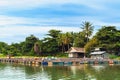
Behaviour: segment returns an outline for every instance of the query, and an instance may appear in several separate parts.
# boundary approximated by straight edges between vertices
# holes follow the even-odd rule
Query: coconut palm
[[[70,32],[66,32],[65,35],[65,39],[64,44],[67,45],[67,51],[70,47],[70,45],[72,41],[72,34]]]
[[[82,28],[85,35],[86,39],[87,37],[87,43],[88,41],[90,36],[92,35],[93,31],[93,27],[91,23],[86,21],[82,23],[82,25],[81,30]]]
[[[61,34],[59,34],[57,39],[58,43],[58,45],[62,47],[62,54],[65,50],[65,47],[64,42],[65,36],[62,32]]]
[[[62,46],[62,52],[64,52],[64,51],[69,49],[70,48],[70,44],[72,41],[71,42],[72,38],[72,37],[71,33],[67,32],[66,33],[62,33],[58,35],[58,42],[59,46]]]

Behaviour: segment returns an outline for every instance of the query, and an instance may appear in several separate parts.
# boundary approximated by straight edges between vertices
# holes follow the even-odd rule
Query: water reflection
[[[14,64],[15,65],[11,64],[0,64],[0,80],[120,80],[120,65],[115,65],[109,66],[111,65],[87,65],[71,66],[36,66],[38,67],[33,66],[29,66]]]
[[[26,79],[40,80],[51,80],[51,78],[45,70],[43,66],[37,66],[39,67],[31,66],[25,66]]]
[[[100,71],[105,68],[105,65],[92,65],[92,66],[96,71]]]

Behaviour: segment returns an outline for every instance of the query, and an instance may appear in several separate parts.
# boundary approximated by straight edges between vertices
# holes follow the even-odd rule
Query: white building
[[[100,49],[102,48],[95,48],[94,52],[91,52],[90,54],[92,59],[99,59],[108,58],[108,53],[107,55],[106,51]]]

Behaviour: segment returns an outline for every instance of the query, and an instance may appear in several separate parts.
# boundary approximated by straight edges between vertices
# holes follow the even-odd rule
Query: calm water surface
[[[20,65],[12,64],[1,64],[0,62],[0,80],[120,80],[120,65],[110,65],[112,66],[108,65],[87,65],[71,66],[37,66],[39,67],[31,66]]]

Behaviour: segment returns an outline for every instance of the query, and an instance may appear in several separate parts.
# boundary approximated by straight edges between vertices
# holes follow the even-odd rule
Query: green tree
[[[59,34],[57,39],[58,45],[62,47],[62,53],[66,52],[64,51],[68,51],[68,50],[71,46],[73,43],[73,36],[71,32],[65,32],[67,33],[63,33]]]
[[[49,36],[47,37],[42,40],[43,42],[43,47],[42,48],[44,53],[55,53],[59,51],[59,48],[57,40],[58,36],[61,32],[60,30],[50,30],[47,35]]]
[[[103,26],[101,29],[99,29],[99,31],[96,34],[95,37],[99,40],[99,46],[104,47],[111,53],[116,53],[117,52],[120,51],[120,50],[118,50],[118,47],[120,47],[119,44],[120,44],[120,31],[116,29],[116,27],[115,26]],[[117,51],[118,50],[118,51]]]
[[[42,42],[41,41],[37,41],[34,45],[34,51],[39,57],[41,55],[42,49],[41,51]]]
[[[27,54],[27,55],[29,55],[28,52],[29,54],[33,49],[34,45],[38,40],[39,42],[39,39],[33,35],[29,35],[31,36],[26,37],[26,39],[23,45],[23,53],[28,53]],[[25,54],[25,55],[26,55],[26,54]]]
[[[84,48],[85,48],[85,52],[87,53],[90,53],[93,48],[96,47],[97,47],[98,43],[98,39],[96,39],[95,37],[93,38],[86,44]],[[88,54],[88,55],[89,55],[90,54]]]
[[[22,55],[22,46],[21,48],[20,44],[16,43],[11,43],[13,44],[9,45],[9,51],[8,49],[9,53],[10,54],[14,56],[17,56]]]
[[[49,33],[47,35],[52,38],[56,39],[58,36],[59,33],[60,35],[61,31],[59,30],[55,30],[53,29],[47,32]]]
[[[65,34],[61,33],[60,35],[59,33],[57,40],[59,48],[59,51],[61,51],[61,49],[63,54],[65,50],[64,38],[65,40]]]
[[[74,45],[72,46],[77,47],[84,47],[86,43],[85,41],[86,39],[85,34],[82,32],[78,32],[80,33],[74,33],[74,44],[73,42]]]
[[[83,31],[87,40],[85,41],[88,42],[89,41],[89,37],[92,35],[93,31],[93,25],[89,22],[86,21],[82,23],[82,25],[81,29],[83,29]]]
[[[6,55],[7,53],[7,49],[9,48],[8,44],[4,42],[0,42],[0,53]]]
[[[104,26],[100,29],[99,30],[96,34],[97,39],[99,39],[100,43],[101,44],[105,44],[114,43],[115,41],[115,35],[117,34],[115,34],[117,30],[116,30],[115,26]]]

